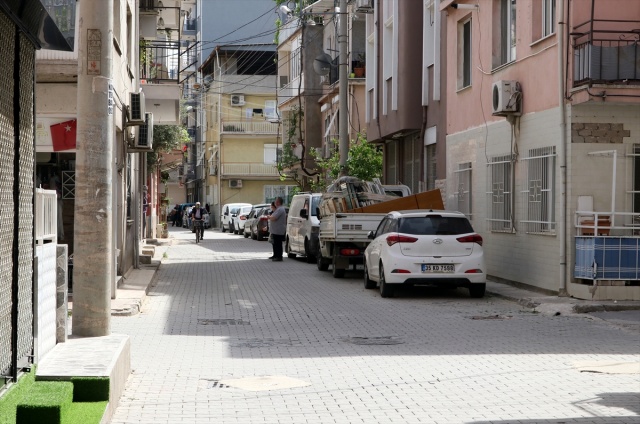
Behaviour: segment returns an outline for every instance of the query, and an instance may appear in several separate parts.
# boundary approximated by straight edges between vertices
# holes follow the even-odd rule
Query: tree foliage
[[[188,132],[183,126],[171,125],[155,125],[153,128],[153,152],[147,152],[147,165],[150,171],[157,168],[159,157],[159,153],[167,153],[175,149],[179,149],[181,145],[189,142],[190,138]]]
[[[381,178],[383,169],[383,154],[379,148],[368,142],[364,134],[358,133],[357,138],[350,143],[346,165],[345,174],[359,179],[365,181],[371,181],[375,178]],[[313,149],[310,154],[314,157],[318,169],[325,178],[321,178],[312,184],[313,191],[324,191],[329,184],[341,175],[340,157],[338,150],[333,151],[331,155],[326,159],[318,157]],[[333,140],[335,146],[338,144],[338,140]]]

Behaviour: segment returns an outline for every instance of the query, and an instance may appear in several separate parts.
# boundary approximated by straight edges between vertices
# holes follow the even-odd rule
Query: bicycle
[[[203,224],[203,220],[196,220],[194,219],[192,224],[193,224],[196,236],[196,243],[200,243],[199,242],[202,238],[204,231]]]

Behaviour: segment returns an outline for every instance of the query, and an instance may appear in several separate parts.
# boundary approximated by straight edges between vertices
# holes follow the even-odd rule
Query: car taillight
[[[268,217],[264,216],[262,217],[260,217],[259,220],[262,221],[268,221]]]
[[[360,250],[355,248],[344,248],[340,249],[340,254],[343,256],[356,256],[360,255]]]
[[[391,246],[397,243],[413,243],[417,241],[418,240],[417,238],[405,235],[397,234],[392,234],[388,236],[387,235],[386,241],[389,246]]]
[[[480,269],[471,269],[464,272],[467,273],[474,273],[472,274],[478,273],[482,273],[482,270]]]
[[[394,269],[390,272],[393,273],[407,274],[412,273],[409,270],[403,269]]]
[[[246,220],[246,216],[243,215],[238,218],[241,220]]]
[[[481,236],[477,234],[472,234],[466,236],[460,237],[456,239],[458,242],[465,243],[476,243],[482,246],[483,242],[483,240]]]

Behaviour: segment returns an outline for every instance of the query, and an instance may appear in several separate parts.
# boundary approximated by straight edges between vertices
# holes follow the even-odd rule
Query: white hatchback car
[[[366,249],[364,255],[364,280],[365,288],[372,289],[379,285],[381,297],[392,297],[396,287],[400,285],[431,285],[451,287],[467,287],[472,298],[484,297],[486,286],[486,269],[482,245],[482,237],[475,232],[465,215],[458,212],[423,210],[410,210],[389,212],[382,220],[375,233],[371,232],[368,236],[373,239]]]

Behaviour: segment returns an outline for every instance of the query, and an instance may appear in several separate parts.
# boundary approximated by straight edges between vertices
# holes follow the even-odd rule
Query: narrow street
[[[112,423],[467,423],[640,423],[640,375],[581,372],[577,365],[588,362],[600,365],[638,361],[640,346],[637,334],[585,315],[555,316],[532,313],[513,302],[492,296],[472,300],[464,289],[446,291],[421,288],[400,291],[394,299],[382,299],[377,290],[364,290],[361,272],[348,273],[345,279],[336,279],[300,258],[270,262],[271,244],[207,229],[204,241],[196,246],[194,235],[183,229],[169,227],[173,244],[168,247],[140,315],[112,318],[112,332],[131,335],[133,371]]]

